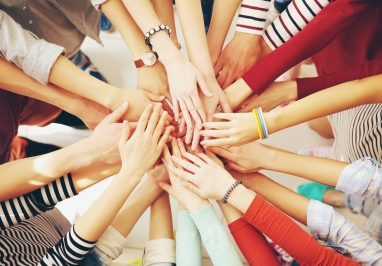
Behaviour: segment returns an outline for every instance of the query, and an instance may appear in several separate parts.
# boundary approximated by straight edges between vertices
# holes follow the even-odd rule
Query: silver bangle
[[[156,33],[162,30],[165,30],[168,34],[170,38],[171,36],[171,29],[166,25],[162,24],[160,25],[150,29],[145,35],[144,40],[146,45],[148,45],[150,50],[153,50],[153,47],[151,43],[150,42],[150,37]]]
[[[240,184],[242,184],[242,180],[238,180],[234,182],[230,187],[225,194],[222,199],[222,203],[224,204],[227,203],[227,199],[230,194],[234,189],[234,188]]]

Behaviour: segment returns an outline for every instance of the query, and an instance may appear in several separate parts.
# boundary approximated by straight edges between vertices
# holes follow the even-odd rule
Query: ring
[[[222,113],[223,111],[223,110],[221,105],[217,105],[216,110],[217,111]]]

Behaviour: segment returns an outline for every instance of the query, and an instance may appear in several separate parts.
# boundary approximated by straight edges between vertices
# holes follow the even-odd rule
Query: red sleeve
[[[327,5],[303,30],[290,40],[285,43],[260,61],[246,73],[242,77],[256,94],[260,94],[283,73],[304,60],[315,54],[327,46],[342,30],[350,25],[375,1],[355,0],[337,0]]]
[[[235,240],[237,244],[247,261],[251,266],[257,265],[261,266],[265,265],[272,266],[281,266],[280,260],[279,262],[274,251],[264,236],[264,235],[251,225],[247,223],[244,219],[240,218],[228,225],[229,229]]]
[[[320,244],[291,219],[278,209],[268,203],[257,194],[247,211],[243,217],[244,220],[251,224],[275,242],[297,261],[301,265],[329,265],[344,266],[359,265],[351,259],[326,248]]]
[[[362,79],[371,76],[377,75],[382,73],[382,59],[375,59],[377,60],[369,61],[356,67],[339,72],[331,74],[318,77],[310,78],[300,78],[296,79],[298,92],[298,99],[300,99],[319,91],[345,82],[352,81],[358,79]]]

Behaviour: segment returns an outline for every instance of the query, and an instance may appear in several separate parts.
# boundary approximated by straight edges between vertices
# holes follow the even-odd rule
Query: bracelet
[[[260,139],[266,139],[268,136],[268,132],[267,127],[265,121],[264,115],[263,114],[261,106],[260,108],[257,108],[253,109],[253,113],[255,118]]]
[[[230,187],[225,194],[222,199],[222,203],[224,204],[227,203],[227,199],[230,194],[233,190],[234,188],[240,184],[242,184],[242,180],[238,180],[234,182]]]
[[[169,37],[171,37],[171,29],[166,25],[162,24],[160,25],[150,29],[145,35],[144,40],[146,45],[148,45],[150,50],[153,50],[153,47],[151,43],[150,42],[150,37],[157,32],[164,30],[168,33]]]

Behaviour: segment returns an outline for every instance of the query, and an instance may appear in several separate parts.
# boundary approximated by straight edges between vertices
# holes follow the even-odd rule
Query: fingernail
[[[146,107],[149,109],[151,109],[153,106],[153,104],[150,104]]]
[[[205,141],[200,142],[201,145],[204,145],[205,143]]]
[[[216,119],[217,115],[218,114],[213,114],[213,118],[214,116]]]
[[[123,101],[122,108],[125,109],[126,109],[128,104],[128,103],[126,100],[124,103]]]
[[[127,127],[127,121],[125,120],[123,120],[123,127]]]
[[[162,114],[162,116],[167,116],[167,111],[164,111]]]
[[[203,125],[199,123],[198,125],[198,129],[200,130],[204,127],[201,126]]]
[[[199,133],[202,137],[204,133],[204,131],[201,131]]]

